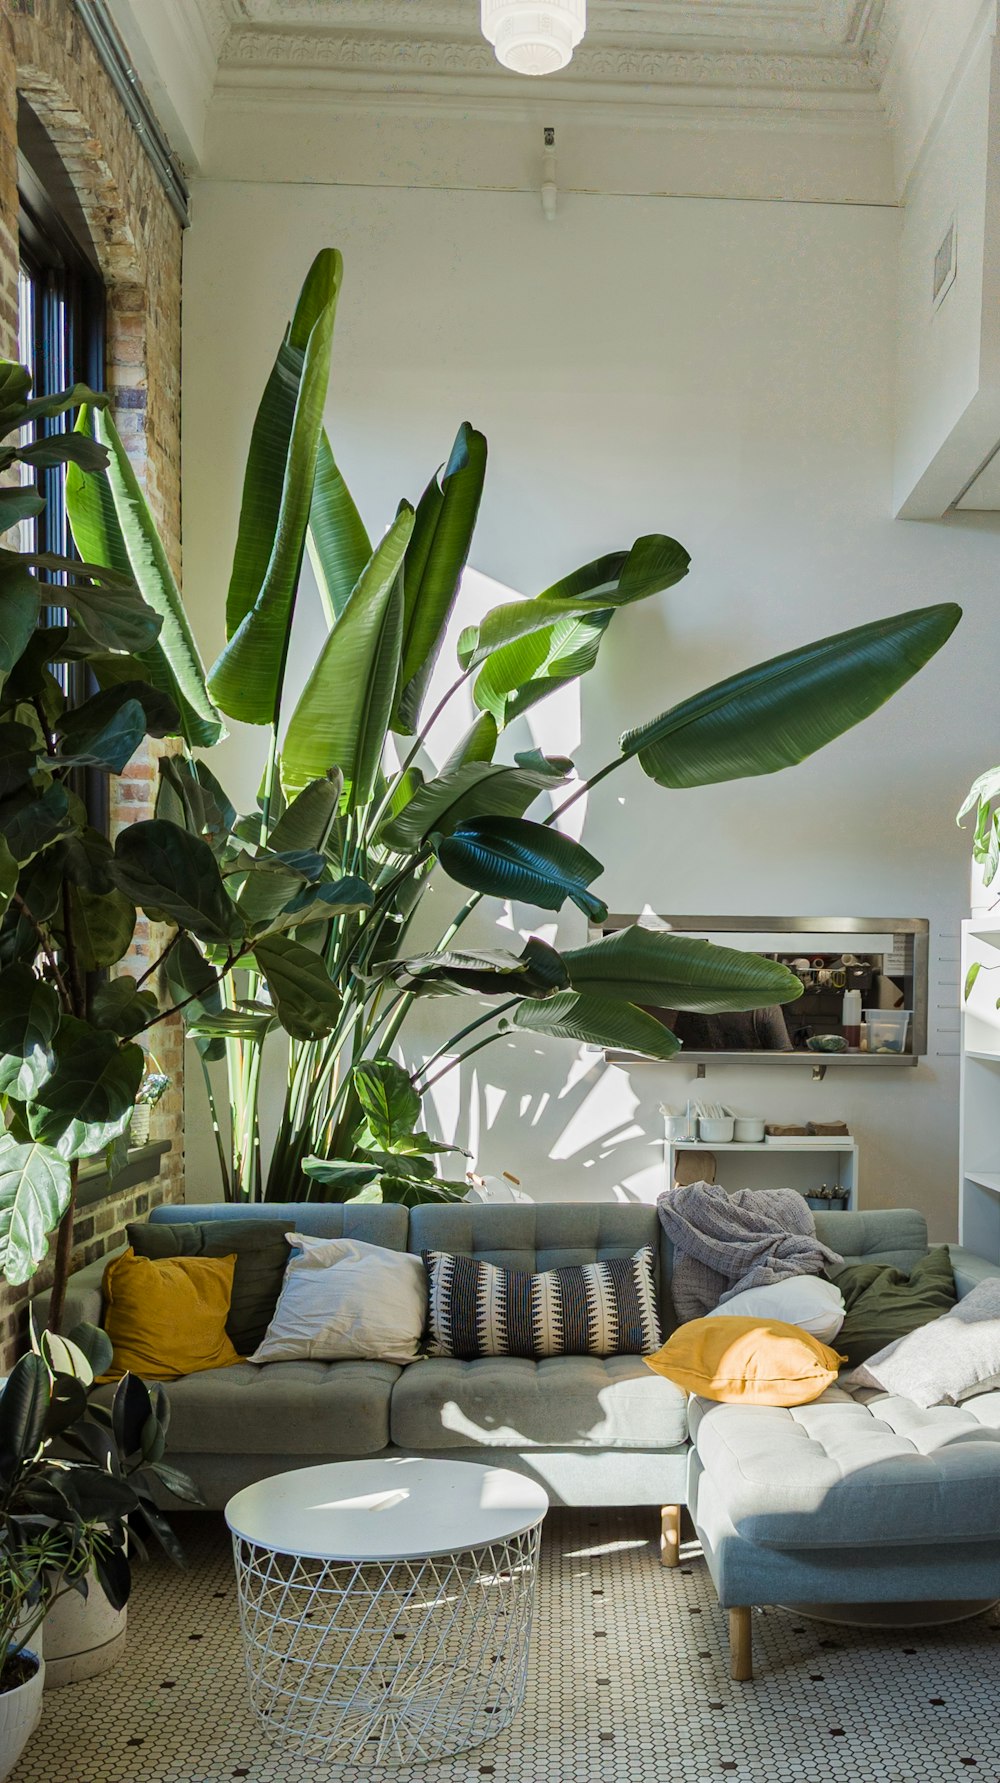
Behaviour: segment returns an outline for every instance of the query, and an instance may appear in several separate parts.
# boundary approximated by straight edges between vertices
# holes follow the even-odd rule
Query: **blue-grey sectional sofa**
[[[555,1502],[570,1505],[658,1505],[663,1507],[663,1559],[671,1565],[678,1555],[679,1506],[688,1505],[723,1607],[730,1609],[733,1676],[749,1677],[749,1606],[781,1601],[838,1603],[1000,1597],[1000,1391],[925,1412],[904,1400],[831,1388],[818,1401],[791,1411],[694,1401],[631,1355],[541,1360],[427,1358],[405,1366],[372,1361],[245,1363],[171,1382],[171,1460],[192,1475],[213,1507],[250,1482],[300,1464],[384,1454],[436,1456],[504,1465],[537,1477]],[[512,1268],[538,1270],[627,1254],[650,1242],[657,1250],[660,1313],[665,1335],[675,1324],[670,1295],[671,1249],[652,1208],[635,1204],[429,1205],[407,1210],[397,1206],[270,1203],[256,1207],[160,1206],[150,1216],[157,1222],[252,1216],[318,1236],[348,1236],[402,1250],[446,1249]],[[817,1214],[818,1236],[849,1260],[884,1261],[908,1269],[928,1249],[925,1221],[912,1210]],[[73,1276],[66,1320],[101,1318],[101,1262]],[[960,1294],[998,1269],[956,1248],[952,1254]]]

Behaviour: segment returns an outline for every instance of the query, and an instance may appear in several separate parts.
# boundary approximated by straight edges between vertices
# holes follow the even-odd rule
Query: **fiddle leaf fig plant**
[[[423,1132],[421,1097],[439,1078],[505,1034],[542,1034],[669,1059],[680,1044],[652,1009],[716,1012],[782,1004],[802,994],[800,980],[779,964],[680,935],[633,929],[568,951],[531,936],[520,952],[456,945],[461,929],[484,896],[520,902],[550,914],[572,905],[597,926],[605,919],[600,860],[559,826],[566,810],[615,771],[638,769],[662,788],[689,788],[791,768],[876,710],[943,646],[961,615],[953,603],[888,617],[754,665],[628,730],[611,760],[582,780],[568,757],[508,750],[506,731],[552,691],[592,670],[619,609],[672,591],[688,575],[689,554],[674,537],[652,532],[581,565],[530,597],[506,602],[454,637],[455,677],[432,705],[431,673],[451,643],[454,612],[484,490],[488,443],[468,421],[461,424],[443,466],[370,534],[346,486],[324,428],[334,323],[344,273],[340,253],[323,248],[310,269],[265,385],[250,437],[226,606],[227,642],[205,681],[154,529],[105,409],[88,403],[76,423],[83,447],[105,446],[106,471],[69,471],[68,511],[81,554],[119,573],[129,567],[150,610],[165,617],[156,645],[145,643],[151,686],[176,706],[187,753],[162,764],[157,817],[117,844],[111,884],[119,897],[174,926],[164,971],[203,1066],[226,1197],[416,1200],[465,1194],[465,1183],[439,1177],[434,1159],[448,1151]],[[261,781],[256,811],[237,812],[196,750],[210,747],[225,715],[261,729]],[[293,698],[286,675],[305,563],[311,564],[327,626],[303,690]],[[429,1059],[405,1022],[427,996],[472,1000],[476,1012]],[[430,949],[409,939],[433,872],[467,893]],[[266,1175],[260,1132],[263,1054],[282,1046],[287,1080]],[[426,748],[431,729],[461,691],[470,695],[478,717],[448,760],[435,770]],[[225,1060],[229,1116],[218,1104],[213,1066]]]

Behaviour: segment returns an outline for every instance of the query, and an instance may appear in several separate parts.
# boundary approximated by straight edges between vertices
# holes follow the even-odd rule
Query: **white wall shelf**
[[[858,1203],[858,1144],[852,1137],[805,1135],[778,1144],[739,1142],[713,1144],[701,1141],[666,1141],[667,1183],[671,1186],[675,1179],[677,1156],[684,1153],[709,1152],[716,1158],[716,1180],[728,1190],[791,1187],[804,1194],[813,1193],[823,1182],[832,1187],[839,1184],[847,1195],[849,1209],[856,1210]]]
[[[1000,1263],[1000,1039],[1000,1012],[996,1007],[1000,984],[1000,966],[1000,922],[982,914],[962,923],[961,987],[971,966],[978,962],[982,968],[962,1011],[960,1131],[959,1242],[995,1263]]]

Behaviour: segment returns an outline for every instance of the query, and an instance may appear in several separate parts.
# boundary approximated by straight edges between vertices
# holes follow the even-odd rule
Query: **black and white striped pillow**
[[[502,1268],[468,1256],[425,1250],[422,1254],[427,1271],[431,1354],[467,1359],[502,1355],[536,1359],[560,1355],[650,1354],[661,1345],[661,1331],[656,1308],[653,1247],[645,1246],[632,1255],[584,1265],[570,1266],[535,1274]]]

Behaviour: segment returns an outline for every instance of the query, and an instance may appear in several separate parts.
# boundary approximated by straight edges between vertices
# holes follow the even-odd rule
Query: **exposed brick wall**
[[[0,355],[16,355],[17,309],[17,95],[22,93],[46,129],[73,180],[99,256],[108,290],[107,381],[117,426],[154,513],[176,574],[180,575],[180,386],[181,228],[70,0],[0,0]],[[82,1213],[76,1233],[78,1261],[90,1261],[121,1241],[125,1222],[159,1201],[183,1199],[183,1040],[178,1019],[155,1030],[150,1039],[157,1058],[174,1083],[153,1115],[151,1137],[172,1141],[157,1182],[125,1193]],[[156,779],[154,754],[143,751],[115,784],[112,829],[150,814]],[[0,1366],[9,1359],[24,1321],[25,1292],[0,1287]],[[142,924],[125,968],[141,973],[158,938]],[[48,1284],[49,1268],[45,1264],[31,1284],[32,1292]]]

